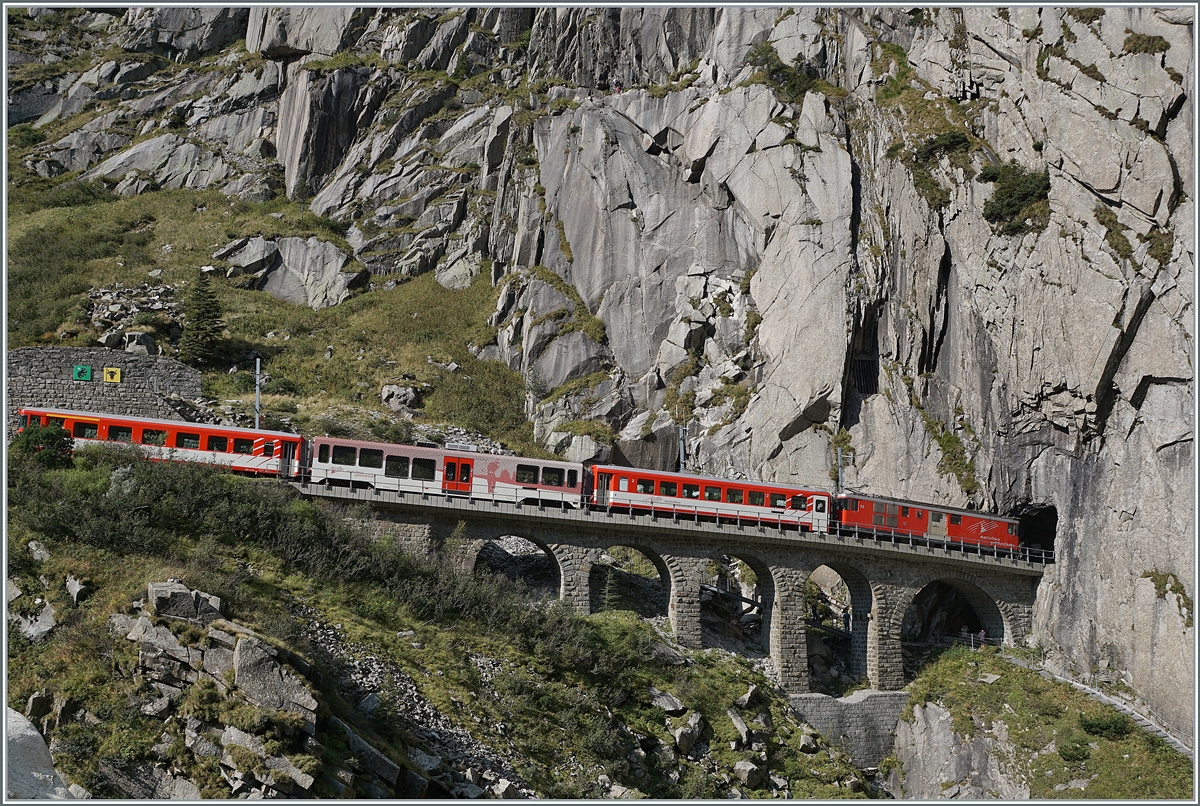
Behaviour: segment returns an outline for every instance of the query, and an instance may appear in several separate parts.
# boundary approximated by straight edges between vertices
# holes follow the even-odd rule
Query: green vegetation
[[[1146,237],[1139,234],[1139,240],[1151,244],[1147,255],[1155,260],[1162,266],[1166,266],[1170,261],[1174,245],[1174,230],[1155,227]]]
[[[1105,8],[1072,8],[1067,10],[1067,15],[1080,22],[1090,26],[1097,22],[1105,15]]]
[[[69,433],[60,426],[52,424],[46,427],[33,422],[15,436],[9,446],[11,452],[21,455],[28,461],[45,468],[71,467],[72,463],[71,453],[73,445],[73,439]]]
[[[577,289],[553,271],[544,266],[533,266],[532,272],[534,276],[553,287],[568,297],[573,306],[573,313],[571,318],[560,326],[560,335],[578,330],[583,332],[593,341],[598,344],[606,344],[607,336],[604,324],[599,318],[592,314],[584,303]],[[563,255],[570,255],[568,244]],[[565,235],[561,237],[565,245]],[[559,223],[561,236],[561,221]]]
[[[1133,247],[1124,233],[1130,229],[1119,222],[1116,213],[1103,204],[1099,202],[1094,208],[1093,213],[1097,222],[1106,229],[1105,242],[1112,248],[1119,258],[1126,260],[1133,260]]]
[[[1191,627],[1193,622],[1193,601],[1186,593],[1186,589],[1174,574],[1161,572],[1156,569],[1152,571],[1145,571],[1140,577],[1151,579],[1154,584],[1157,597],[1165,600],[1166,593],[1170,592],[1176,595],[1181,616],[1185,618],[1187,627]]]
[[[559,238],[559,247],[561,252],[569,264],[573,263],[574,257],[569,242],[565,233],[564,222],[560,219],[556,219],[555,224]]]
[[[1048,197],[1050,185],[1048,173],[1028,172],[1015,162],[1000,166],[987,166],[979,172],[980,181],[996,183],[992,198],[985,203],[983,212],[985,219],[992,223],[1003,235],[1019,235],[1029,231],[1040,232],[1048,225],[1050,211]]]
[[[937,701],[950,712],[955,733],[968,737],[993,728],[997,721],[1006,723],[1008,740],[1015,747],[1018,763],[1026,770],[1032,799],[1079,796],[1079,790],[1055,791],[1054,786],[1080,778],[1093,778],[1082,795],[1088,799],[1189,798],[1192,787],[1191,763],[1156,736],[1131,728],[1127,718],[1066,685],[1044,680],[1034,672],[1003,661],[992,646],[979,651],[954,646],[925,666],[909,687],[910,699],[905,718],[910,718],[914,705]],[[999,675],[993,683],[981,682],[984,674]],[[1054,742],[1058,752],[1045,752],[1050,743]]]
[[[1146,54],[1163,53],[1170,49],[1170,43],[1164,38],[1160,36],[1137,33],[1126,28],[1127,36],[1123,44],[1123,52],[1127,54]]]
[[[832,436],[830,442],[832,463],[828,475],[831,480],[836,481],[839,477],[837,461],[838,448],[842,450],[843,458],[846,459],[852,456],[856,455],[856,449],[852,444],[852,438],[850,433],[844,427],[840,427],[836,433]]]
[[[221,356],[220,344],[224,326],[221,307],[211,288],[208,276],[201,271],[197,277],[188,295],[185,305],[187,320],[180,343],[178,356],[179,360],[192,366],[215,367]]]
[[[906,52],[898,43],[880,43],[881,55],[872,65],[875,75],[882,75],[890,71],[892,63],[896,66],[895,74],[889,76],[876,92],[876,100],[881,102],[894,100],[900,97],[904,91],[911,88],[910,82],[915,76],[915,72],[908,62]]]
[[[967,455],[966,448],[956,429],[947,427],[946,424],[929,414],[914,389],[913,379],[905,374],[900,377],[908,389],[911,405],[918,410],[925,428],[938,445],[941,453],[937,468],[939,474],[955,477],[964,493],[974,495],[980,488],[973,462]],[[968,423],[962,422],[963,430],[973,434]]]
[[[798,54],[791,65],[784,64],[772,44],[764,41],[752,47],[747,54],[747,64],[760,68],[748,78],[748,83],[760,83],[771,87],[780,98],[789,103],[801,104],[806,94],[810,91],[820,92],[830,97],[839,98],[847,94],[845,90],[831,85],[816,76],[812,70]]]
[[[674,421],[679,424],[685,424],[692,418],[695,406],[695,390],[684,393],[680,391],[682,385],[688,378],[696,376],[699,372],[701,367],[701,361],[699,355],[690,351],[688,360],[674,371],[670,377],[664,397],[663,410],[669,413]]]

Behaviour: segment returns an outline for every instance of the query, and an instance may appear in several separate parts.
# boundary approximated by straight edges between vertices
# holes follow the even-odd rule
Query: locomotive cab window
[[[1012,535],[1016,534],[1016,525],[1011,523],[1007,525],[1007,534]]]
[[[748,500],[749,504],[757,506],[763,506],[765,501],[764,493],[760,491],[755,491],[751,490],[748,495]]]
[[[200,435],[197,433],[180,432],[176,434],[176,447],[186,449],[198,449],[200,446]]]
[[[132,427],[116,426],[108,426],[108,441],[132,442]]]
[[[417,480],[425,480],[430,481],[435,479],[436,465],[434,459],[414,458],[412,462],[412,479]]]
[[[951,514],[949,520],[952,525],[957,525],[961,524],[962,520],[962,516],[957,514]]]
[[[355,465],[357,450],[354,446],[339,445],[332,445],[332,463],[339,465]]]
[[[263,446],[263,456],[269,458],[274,457],[274,449],[275,445],[274,442],[265,442]]]
[[[578,471],[573,469],[567,471],[567,486],[574,489],[578,484]]]
[[[674,497],[678,495],[678,486],[676,482],[670,482],[664,481],[659,483],[659,495]]]
[[[359,465],[364,467],[375,468],[381,468],[383,465],[383,450],[362,448],[359,452]]]
[[[389,477],[402,478],[408,478],[409,458],[404,456],[387,456],[384,465],[385,475]]]
[[[728,489],[726,492],[726,502],[736,504],[742,504],[744,499],[743,491],[739,489]]]
[[[909,517],[910,509],[908,506],[901,506],[901,515],[904,517]]]
[[[538,467],[530,465],[517,464],[515,479],[517,484],[537,484],[538,480]]]
[[[931,521],[935,523],[941,523],[943,520],[943,513],[937,512],[931,512]]]
[[[793,510],[804,511],[808,511],[808,500],[806,495],[792,495],[791,506]]]
[[[561,487],[563,483],[564,473],[562,468],[543,467],[541,481],[542,485]]]
[[[26,428],[29,424],[29,416],[25,414],[21,414],[19,418],[19,428]]]
[[[814,502],[814,508],[816,512],[820,513],[824,513],[826,510],[826,503],[824,499],[817,498]]]
[[[682,488],[683,490],[683,497],[691,499],[700,499],[700,490],[698,485],[694,485],[684,484]]]
[[[851,511],[858,511],[859,507],[859,501],[856,499],[851,499],[849,502],[849,507]]]
[[[233,445],[233,453],[242,454],[253,455],[253,450],[254,440],[249,438],[234,438]]]
[[[772,493],[770,496],[770,506],[773,508],[784,508],[786,496],[781,493]]]
[[[98,423],[76,422],[73,426],[72,432],[74,437],[85,438],[96,438],[98,433]]]
[[[206,444],[209,451],[224,452],[228,450],[228,438],[216,436],[208,436]]]
[[[330,446],[327,444],[323,444],[319,446],[318,455],[318,462],[323,463],[329,463],[330,455]]]
[[[636,480],[636,492],[642,494],[653,494],[654,490],[654,481],[651,479],[640,478]]]

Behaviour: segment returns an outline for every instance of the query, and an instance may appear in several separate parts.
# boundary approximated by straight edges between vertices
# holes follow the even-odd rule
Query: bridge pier
[[[558,566],[560,578],[560,598],[569,602],[578,614],[587,616],[590,612],[590,549],[563,543],[549,543],[545,545]]]
[[[702,634],[700,616],[700,587],[706,558],[698,557],[675,556],[669,565],[671,574],[668,616],[676,641],[683,646],[694,649],[702,649]]]
[[[804,694],[810,691],[808,667],[808,636],[805,622],[804,595],[806,575],[797,568],[772,568],[775,598],[770,604],[771,617],[769,645],[771,656],[777,670],[781,687],[790,694]]]

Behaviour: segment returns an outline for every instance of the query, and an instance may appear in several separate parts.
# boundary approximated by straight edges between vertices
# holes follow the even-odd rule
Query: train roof
[[[866,495],[851,491],[847,491],[837,495],[838,499],[849,498],[914,507],[935,511],[968,515],[974,517],[983,517],[995,520],[1009,521],[1015,523],[1019,523],[1019,519],[997,514],[984,512],[979,510],[972,510],[914,501]]]
[[[51,416],[61,416],[94,419],[104,418],[131,422],[146,425],[158,425],[177,428],[190,426],[220,432],[244,434],[248,432],[258,435],[302,439],[301,435],[293,433],[234,426],[227,426],[205,423],[199,423],[181,420],[165,420],[98,412],[85,412],[33,406],[20,407],[19,412],[35,412]]]
[[[833,496],[830,491],[816,487],[809,487],[783,483],[762,481],[751,479],[734,479],[718,477],[705,476],[675,471],[650,470],[641,468],[605,465],[592,465],[600,471],[611,471],[634,474],[650,474],[703,482],[714,482],[726,484],[742,484],[769,487],[779,487],[807,493],[818,493]]]

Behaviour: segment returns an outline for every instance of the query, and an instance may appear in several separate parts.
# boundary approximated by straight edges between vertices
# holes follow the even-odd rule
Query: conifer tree
[[[222,312],[220,304],[210,286],[208,276],[201,272],[185,302],[186,322],[180,344],[178,357],[182,362],[194,366],[214,367],[220,356],[220,343],[224,325],[221,319]]]

